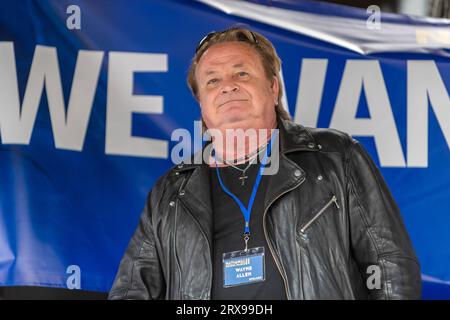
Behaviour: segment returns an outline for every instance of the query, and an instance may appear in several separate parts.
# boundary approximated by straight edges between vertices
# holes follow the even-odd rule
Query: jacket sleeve
[[[378,169],[361,144],[353,138],[346,159],[346,171],[351,244],[353,253],[361,274],[369,291],[369,299],[421,299],[421,281],[420,266],[401,217],[399,209]],[[375,278],[379,275],[379,281]]]
[[[108,299],[112,300],[127,299],[149,299],[153,300],[165,298],[165,283],[163,274],[155,244],[155,238],[151,222],[151,213],[150,196],[149,196],[145,207],[142,212],[139,224],[130,241],[123,257],[120,263],[119,268],[112,287],[109,293]]]

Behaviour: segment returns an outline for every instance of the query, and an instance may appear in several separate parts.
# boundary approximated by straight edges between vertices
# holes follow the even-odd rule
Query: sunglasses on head
[[[218,32],[214,31],[209,33],[204,37],[201,40],[198,44],[196,48],[195,53],[197,54],[200,50],[210,39],[216,35],[221,34],[231,30],[228,30],[224,31],[220,31]],[[258,41],[255,35],[252,31],[248,30],[251,34],[252,35],[252,39],[248,39],[243,32],[240,34],[245,36],[241,36],[242,40],[239,41],[246,41],[250,40],[254,42],[256,44],[258,44]]]

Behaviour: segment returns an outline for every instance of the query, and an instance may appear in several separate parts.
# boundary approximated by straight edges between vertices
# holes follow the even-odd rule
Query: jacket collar
[[[308,129],[299,124],[286,120],[282,120],[278,117],[278,126],[280,137],[280,149],[281,153],[285,154],[296,151],[320,151],[320,145],[318,145]]]

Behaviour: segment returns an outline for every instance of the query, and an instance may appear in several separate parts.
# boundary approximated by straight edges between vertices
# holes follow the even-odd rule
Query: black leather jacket
[[[421,299],[420,267],[400,215],[399,209],[381,175],[361,144],[343,132],[331,129],[307,128],[289,121],[279,121],[280,137],[280,153],[279,172],[269,178],[264,215],[264,232],[272,255],[283,278],[287,297],[291,299]],[[186,164],[175,167],[158,180],[149,195],[138,226],[121,261],[117,275],[109,295],[109,299],[211,299],[213,219],[207,165]],[[380,274],[378,285],[375,277]]]

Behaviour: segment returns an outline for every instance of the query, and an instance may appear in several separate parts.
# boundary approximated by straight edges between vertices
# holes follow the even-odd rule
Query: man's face
[[[236,41],[216,44],[207,49],[201,58],[196,68],[196,78],[198,89],[198,96],[203,119],[208,128],[224,129],[273,128],[276,121],[275,105],[277,101],[279,86],[277,78],[267,79],[259,54],[250,45]]]

